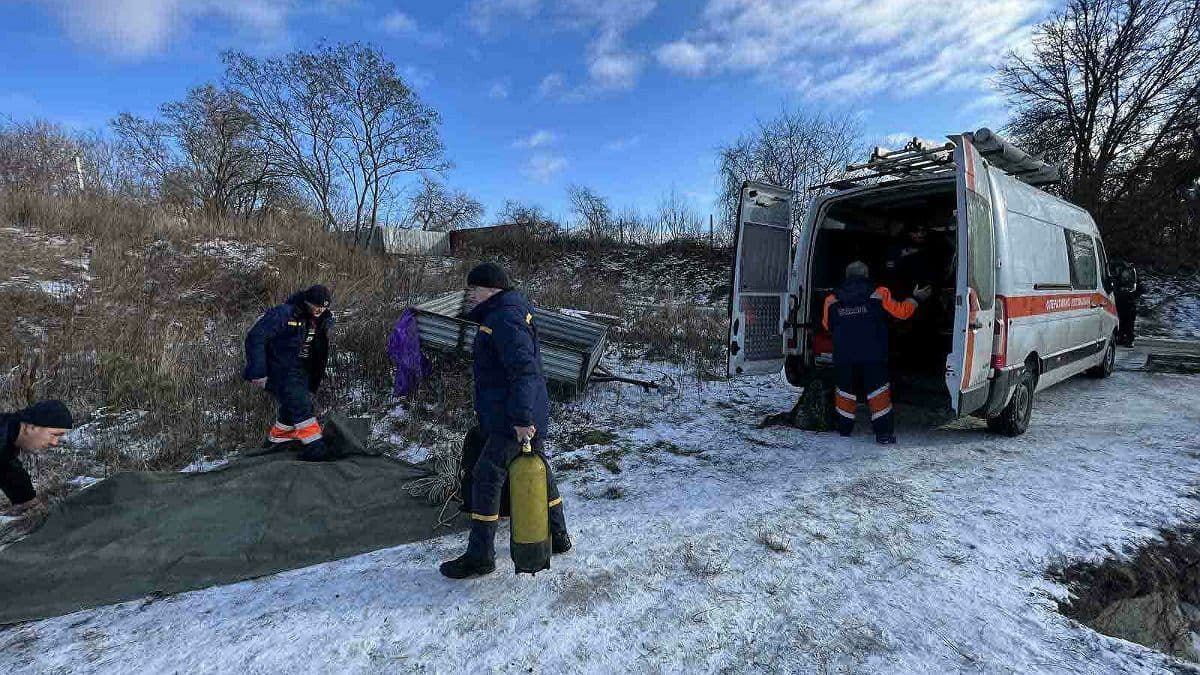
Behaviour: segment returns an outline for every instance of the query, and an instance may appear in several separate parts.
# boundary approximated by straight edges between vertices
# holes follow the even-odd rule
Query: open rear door
[[[785,317],[791,255],[791,238],[790,217],[792,194],[789,190],[760,183],[746,182],[742,186],[737,215],[735,242],[733,280],[730,305],[730,328],[728,370],[730,376],[778,372],[784,364],[784,343],[783,322]]]
[[[955,138],[954,162],[957,174],[957,262],[953,351],[947,358],[946,381],[953,409],[957,414],[964,415],[974,412],[986,403],[991,366],[990,362],[995,314],[995,250],[990,187],[984,161],[973,145],[972,135],[968,133]]]

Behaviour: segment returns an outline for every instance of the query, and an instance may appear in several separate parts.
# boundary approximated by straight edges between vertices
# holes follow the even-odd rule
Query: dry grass
[[[714,377],[724,360],[725,316],[686,304],[646,310],[623,306],[619,271],[610,263],[631,249],[560,234],[542,238],[521,236],[494,243],[448,267],[424,259],[377,256],[352,249],[299,214],[246,221],[174,216],[159,208],[96,195],[69,197],[0,192],[0,229],[9,254],[0,258],[0,299],[15,319],[13,330],[0,332],[0,408],[12,409],[42,398],[63,398],[81,419],[98,421],[88,449],[68,449],[45,456],[37,476],[39,484],[65,494],[71,475],[105,475],[127,469],[176,469],[201,457],[257,445],[274,414],[272,398],[242,382],[244,333],[259,314],[297,289],[320,282],[333,288],[338,319],[331,365],[318,404],[351,415],[377,411],[391,398],[392,367],[386,352],[387,337],[404,307],[432,294],[460,287],[468,269],[481,260],[499,260],[528,285],[530,299],[545,307],[570,307],[627,317],[610,335],[637,354],[694,365],[699,380]],[[460,357],[432,355],[433,373],[403,402],[410,411],[398,431],[403,440],[424,445],[446,443],[449,455],[459,452],[449,440],[472,425],[470,361]],[[723,256],[663,247],[674,255]]]
[[[155,438],[156,452],[126,452],[120,439],[95,449],[106,470],[176,468],[194,459],[199,449],[230,449],[259,439],[274,413],[269,397],[241,382],[243,335],[258,314],[299,288],[320,282],[333,288],[339,319],[335,355],[320,402],[352,414],[380,404],[390,393],[391,369],[384,347],[393,322],[423,284],[424,270],[349,249],[327,234],[286,219],[246,222],[172,218],[150,208],[94,196],[70,199],[23,193],[0,195],[0,222],[20,228],[22,237],[48,241],[69,240],[88,257],[89,269],[70,279],[81,290],[65,299],[6,284],[0,294],[13,316],[35,325],[24,338],[13,330],[0,337],[0,404],[10,409],[40,398],[64,398],[82,416],[99,407],[145,411],[145,417],[128,434]],[[23,261],[35,260],[37,251],[31,250]],[[10,279],[18,270],[2,269]]]

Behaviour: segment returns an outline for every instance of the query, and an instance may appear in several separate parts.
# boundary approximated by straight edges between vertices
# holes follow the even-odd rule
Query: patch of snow
[[[275,253],[275,248],[259,244],[223,239],[216,239],[198,244],[195,248],[201,255],[217,258],[233,266],[257,269],[268,267],[268,262]]]
[[[1151,272],[1141,272],[1146,291],[1139,303],[1139,322],[1137,330],[1138,335],[1151,335],[1171,338],[1200,339],[1200,275],[1168,275]]]
[[[99,482],[102,479],[90,476],[84,475],[82,476],[78,476],[70,479],[69,484],[78,489],[85,489]]]
[[[228,464],[230,460],[226,458],[212,460],[200,458],[179,470],[182,473],[201,473],[210,471],[224,466]]]
[[[1067,591],[1043,576],[1048,565],[1066,560],[1095,559],[1155,535],[1158,529],[1197,518],[1197,504],[1187,496],[1200,452],[1200,378],[1119,371],[1107,380],[1074,379],[1038,394],[1031,429],[1018,439],[992,436],[973,418],[932,430],[914,425],[919,413],[898,404],[899,445],[878,447],[864,426],[851,438],[784,428],[756,429],[759,418],[791,407],[797,393],[777,375],[701,385],[678,370],[669,373],[678,385],[663,393],[619,385],[594,386],[585,398],[556,409],[558,428],[606,430],[618,472],[592,465],[558,471],[577,548],[534,577],[514,575],[507,554],[507,525],[498,533],[498,571],[481,579],[453,582],[438,575],[437,563],[462,553],[466,535],[458,534],[153,602],[130,602],[20,626],[0,633],[0,670],[15,671],[193,672],[564,671],[578,672],[849,671],[898,672],[1163,672],[1175,662],[1147,648],[1094,633],[1058,614],[1054,602]],[[563,448],[558,456],[589,460],[586,449]]]

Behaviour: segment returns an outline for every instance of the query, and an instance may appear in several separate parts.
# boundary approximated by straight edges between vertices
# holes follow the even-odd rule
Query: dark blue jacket
[[[515,426],[535,426],[539,437],[545,437],[549,426],[549,401],[541,361],[536,328],[533,323],[531,305],[518,291],[502,291],[474,308],[468,318],[480,324],[473,347],[473,369],[475,388],[475,409],[483,433],[513,436]]]
[[[244,379],[251,380],[268,377],[268,388],[280,384],[296,369],[304,367],[310,391],[316,391],[324,375],[329,353],[328,332],[334,322],[332,314],[328,309],[317,320],[317,331],[307,363],[302,363],[300,356],[309,323],[311,319],[301,293],[297,292],[288,298],[287,302],[270,309],[259,318],[246,336],[245,342],[246,364]]]
[[[864,278],[855,278],[848,280],[832,294],[826,297],[823,322],[826,328],[832,332],[834,347],[833,358],[835,363],[887,362],[888,357],[888,314],[902,320],[911,317],[917,306],[916,300],[909,298],[902,302],[894,301],[888,289]]]

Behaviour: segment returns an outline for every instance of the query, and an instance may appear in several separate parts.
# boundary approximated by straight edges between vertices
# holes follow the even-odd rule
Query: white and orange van
[[[804,388],[816,378],[832,378],[830,341],[820,325],[824,298],[841,283],[844,269],[853,259],[868,262],[877,282],[889,251],[902,242],[903,233],[915,226],[929,232],[931,246],[944,252],[928,273],[934,281],[934,296],[918,308],[918,317],[908,325],[895,325],[892,342],[893,388],[901,399],[987,419],[989,428],[1008,435],[1023,434],[1030,422],[1034,393],[1083,372],[1106,378],[1114,368],[1117,319],[1104,247],[1094,221],[1086,211],[1036,187],[1057,179],[1057,169],[1025,154],[987,129],[950,136],[950,143],[932,149],[916,141],[897,153],[876,151],[869,163],[848,168],[858,173],[825,185],[833,190],[814,199],[793,243],[790,212],[796,195],[781,188],[750,182],[743,184],[738,216],[731,302],[728,370],[731,376],[784,371],[790,383]],[[900,300],[912,289],[892,289]]]

